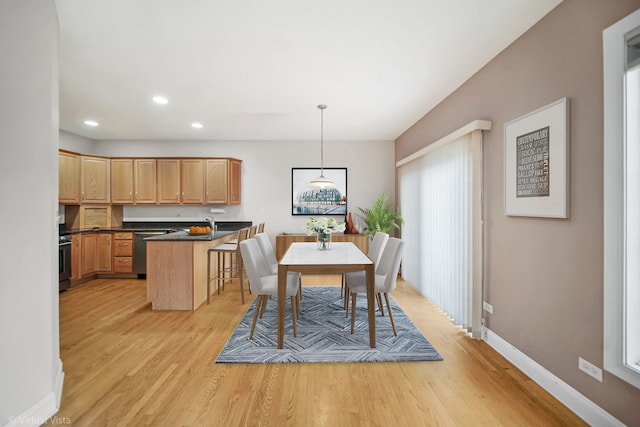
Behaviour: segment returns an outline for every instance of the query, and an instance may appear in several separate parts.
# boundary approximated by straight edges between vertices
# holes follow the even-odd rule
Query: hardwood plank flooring
[[[586,424],[482,341],[472,339],[426,299],[401,280],[392,296],[442,355],[443,362],[304,364],[218,365],[213,362],[253,300],[247,293],[249,302],[242,306],[237,284],[228,284],[224,290],[194,312],[152,311],[146,300],[146,281],[129,279],[98,279],[60,293],[60,342],[65,378],[59,417],[63,417],[75,426],[254,426],[532,426],[581,426]],[[339,276],[304,277],[304,285],[339,284]]]

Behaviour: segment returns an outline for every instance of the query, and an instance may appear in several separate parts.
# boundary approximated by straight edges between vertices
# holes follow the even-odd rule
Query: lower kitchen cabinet
[[[112,232],[98,232],[97,259],[97,273],[108,273],[112,272]]]
[[[80,273],[81,277],[85,277],[93,275],[97,273],[108,273],[112,272],[112,232],[85,232],[80,234],[81,238],[80,246],[81,250],[80,261]]]
[[[81,242],[80,273],[82,277],[92,275],[96,273],[98,264],[97,259],[98,235],[96,232],[87,232],[81,234]]]
[[[113,273],[133,273],[133,232],[115,232],[113,242]]]
[[[82,275],[81,272],[81,234],[75,234],[71,236],[71,280],[74,281],[80,279]]]

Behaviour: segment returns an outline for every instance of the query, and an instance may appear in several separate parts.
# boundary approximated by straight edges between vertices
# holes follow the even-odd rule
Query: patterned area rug
[[[350,317],[345,316],[340,287],[303,287],[303,293],[300,316],[297,323],[297,337],[293,337],[290,304],[288,299],[286,310],[284,349],[277,349],[277,304],[275,299],[269,300],[263,319],[258,319],[253,340],[248,339],[255,306],[255,300],[217,358],[215,363],[276,363],[299,362],[368,362],[401,361],[436,361],[444,360],[391,297],[391,301],[398,337],[394,336],[385,304],[385,316],[376,313],[376,332],[377,348],[372,349],[369,345],[366,299],[365,295],[359,295],[356,310],[355,334],[350,335]]]

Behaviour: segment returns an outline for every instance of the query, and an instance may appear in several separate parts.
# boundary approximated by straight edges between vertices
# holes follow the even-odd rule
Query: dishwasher
[[[150,237],[167,234],[167,231],[139,231],[134,233],[133,256],[133,273],[138,274],[139,278],[143,278],[142,276],[146,277],[146,243],[144,239]]]

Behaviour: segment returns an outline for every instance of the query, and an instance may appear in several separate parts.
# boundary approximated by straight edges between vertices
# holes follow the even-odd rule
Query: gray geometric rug
[[[277,349],[277,302],[275,298],[270,299],[262,319],[258,319],[252,341],[248,339],[255,306],[255,300],[218,356],[215,363],[348,362],[421,361],[437,361],[444,360],[391,297],[391,302],[398,336],[394,336],[385,304],[385,316],[376,311],[376,348],[370,348],[367,317],[366,298],[363,294],[357,297],[355,333],[350,335],[350,317],[345,316],[340,286],[329,287],[303,287],[300,317],[297,322],[297,337],[293,337],[290,303],[288,298],[286,307],[284,349]]]

